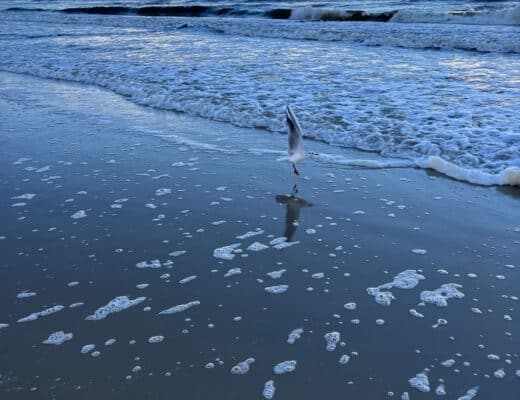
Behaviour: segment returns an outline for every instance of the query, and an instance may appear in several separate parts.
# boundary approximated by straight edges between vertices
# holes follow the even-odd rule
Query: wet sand
[[[2,73],[0,77],[0,222],[0,324],[9,324],[0,330],[0,393],[2,399],[153,399],[262,398],[265,381],[274,380],[275,398],[310,399],[321,397],[370,399],[399,398],[407,391],[411,399],[437,398],[435,390],[444,383],[448,398],[456,399],[478,385],[477,399],[520,397],[519,329],[520,217],[518,189],[486,188],[456,182],[423,170],[346,168],[311,161],[301,164],[302,178],[292,176],[290,165],[275,160],[280,157],[265,150],[284,150],[285,137],[136,106],[121,97],[96,88]],[[405,270],[415,270],[422,278],[408,288],[379,288],[393,295],[390,305],[378,304],[366,290],[386,283]],[[118,296],[147,297],[141,303],[99,320],[84,320]],[[464,296],[448,299],[445,307],[421,301],[421,294],[453,282]],[[51,332],[73,333],[73,338],[60,345],[43,344]],[[277,376],[272,367],[286,360],[297,360],[296,371]],[[426,371],[430,392],[417,391],[408,381]],[[231,374],[232,366],[251,357],[256,360],[245,375]],[[17,320],[57,305],[65,306],[59,311],[24,323]],[[327,351],[325,334],[338,331],[341,338],[334,351]],[[237,243],[241,245],[226,254],[232,259],[214,258],[214,249]],[[189,302],[201,302],[182,312],[164,315],[158,312]],[[276,250],[274,239],[287,235],[292,246]],[[99,355],[81,354],[82,346],[95,343]],[[288,345],[288,333],[302,327],[301,338]],[[331,151],[330,146],[308,141],[309,150]],[[365,158],[376,156],[334,149],[347,157]],[[275,295],[264,288],[287,284],[287,291]],[[256,241],[268,247],[260,251],[247,250]],[[285,269],[278,280],[266,274]],[[160,343],[149,343],[149,337],[165,336]],[[137,268],[156,259],[155,268]],[[343,354],[351,357],[345,365],[338,363]],[[346,303],[357,303],[352,311],[344,307]],[[297,198],[289,196],[296,183]],[[111,346],[103,345],[108,339],[117,339]],[[453,358],[451,367],[440,364]],[[236,238],[251,231],[255,236]]]

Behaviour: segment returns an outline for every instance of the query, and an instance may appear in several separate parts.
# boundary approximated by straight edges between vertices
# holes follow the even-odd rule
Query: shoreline
[[[409,380],[426,369],[432,393],[443,379],[450,397],[456,398],[479,385],[478,397],[511,397],[517,394],[520,340],[516,329],[520,237],[518,191],[514,188],[489,188],[465,184],[417,169],[351,169],[324,162],[302,162],[302,178],[295,179],[288,164],[275,161],[287,138],[135,105],[112,93],[95,87],[0,73],[0,122],[5,131],[0,138],[0,183],[3,197],[0,218],[7,223],[0,230],[0,277],[6,301],[0,304],[0,322],[10,325],[0,330],[0,391],[9,399],[25,398],[34,390],[43,397],[89,399],[111,393],[112,399],[165,398],[260,398],[265,382],[274,378],[277,398],[312,399],[327,392],[354,398],[384,398],[392,391],[397,398],[406,390],[414,400],[428,397],[409,384]],[[389,288],[394,298],[389,307],[377,303],[367,290],[391,281],[406,269],[424,276],[413,288]],[[93,322],[85,319],[117,296],[146,297],[141,303]],[[465,297],[448,299],[446,308],[421,302],[421,293],[456,283]],[[58,347],[41,344],[53,332],[62,330],[75,336]],[[23,324],[17,320],[56,305],[64,305],[64,310]],[[273,366],[285,360],[298,360],[295,373],[274,375]],[[230,368],[252,356],[256,360],[246,375],[233,375]],[[341,341],[334,352],[326,351],[325,333],[340,332]],[[239,242],[231,260],[214,256],[216,249]],[[181,314],[161,315],[161,311],[198,301]],[[292,245],[279,250],[270,242],[289,234]],[[300,326],[305,331],[294,345],[287,343],[288,334]],[[99,357],[79,352],[87,344],[95,344]],[[138,268],[137,263],[159,260],[159,268]],[[309,150],[323,152],[327,145],[309,141]],[[298,201],[287,201],[294,184],[299,185]],[[271,294],[266,288],[289,285],[285,293]],[[267,247],[257,252],[248,248],[257,241]],[[355,151],[341,150],[345,159],[357,158]],[[345,366],[337,362],[343,354],[351,358]],[[441,362],[453,358],[456,366],[447,368]],[[501,367],[506,374],[502,380],[493,376]],[[154,336],[165,336],[161,343],[149,343]],[[284,270],[278,280],[267,274]],[[83,209],[85,218],[70,218]],[[347,303],[357,303],[354,311],[344,307]],[[117,340],[111,347],[103,344],[112,338]],[[33,193],[34,199],[14,198]],[[26,299],[17,294],[35,292]],[[410,315],[413,308],[424,317]]]

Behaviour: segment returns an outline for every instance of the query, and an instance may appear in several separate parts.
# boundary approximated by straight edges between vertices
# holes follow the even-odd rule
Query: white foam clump
[[[64,331],[58,331],[49,335],[48,339],[42,342],[43,344],[60,345],[64,343],[66,341],[72,340],[73,336],[73,333],[64,333]]]
[[[296,328],[298,329],[295,329],[289,333],[287,341],[288,344],[294,344],[296,340],[300,339],[301,338],[301,334],[305,331],[301,328]]]
[[[350,302],[345,304],[344,303],[344,308],[348,310],[355,310],[357,306],[355,302]]]
[[[324,273],[320,272],[319,273],[315,273],[310,276],[314,279],[320,279],[324,278]]]
[[[195,275],[191,275],[193,276],[189,276],[184,278],[179,281],[180,284],[184,284],[188,283],[193,280],[197,278],[197,276]]]
[[[21,292],[16,295],[16,296],[18,299],[22,299],[31,297],[36,296],[36,293],[34,292]]]
[[[274,396],[276,389],[273,380],[268,380],[264,385],[263,393],[262,393],[264,398],[268,400],[270,400],[274,398]]]
[[[458,400],[470,400],[474,398],[477,394],[479,387],[477,386],[468,390],[465,395],[462,396],[457,399]]]
[[[0,329],[4,329],[10,326],[8,325],[10,324],[5,323],[0,323]]]
[[[421,301],[437,305],[438,306],[444,307],[448,305],[447,300],[453,298],[461,299],[465,295],[457,289],[463,286],[458,284],[452,283],[447,284],[443,284],[440,288],[430,291],[426,290],[421,292],[420,297]]]
[[[33,321],[41,317],[47,316],[53,314],[62,310],[65,308],[63,305],[57,305],[46,309],[39,312],[33,313],[25,317],[18,320],[17,322],[21,323],[26,322]]]
[[[246,232],[246,233],[235,237],[238,238],[236,239],[242,240],[259,235],[263,234],[264,232],[263,230],[259,229],[260,230]]]
[[[299,241],[289,242],[287,242],[287,237],[283,236],[271,240],[269,243],[272,247],[278,250],[281,250],[292,246],[300,243]]]
[[[265,287],[264,290],[269,293],[274,294],[279,294],[283,293],[287,291],[289,286],[287,285],[279,285],[275,286]]]
[[[183,250],[177,250],[179,251],[175,251],[168,253],[168,255],[173,257],[177,257],[181,255],[186,254],[187,252]]]
[[[335,350],[337,345],[339,342],[341,337],[339,332],[333,331],[334,332],[329,332],[324,335],[324,338],[326,342],[326,349],[331,352]]]
[[[453,359],[450,359],[446,360],[442,362],[441,361],[441,365],[442,365],[449,368],[450,367],[451,367],[455,364],[455,360]]]
[[[81,350],[81,354],[86,354],[90,352],[95,349],[96,345],[94,344],[87,344],[89,345],[84,345]]]
[[[427,250],[423,249],[415,248],[416,249],[412,249],[412,252],[419,255],[423,255],[427,254]]]
[[[292,372],[296,369],[297,361],[295,360],[287,360],[289,361],[285,361],[281,362],[274,366],[273,370],[276,375],[279,375]]]
[[[503,368],[499,368],[494,372],[494,376],[497,378],[501,379],[505,377],[505,372]]]
[[[257,252],[268,248],[270,247],[260,242],[255,242],[253,243],[247,247],[247,250]]]
[[[254,363],[256,359],[252,358],[249,358],[245,360],[241,362],[240,362],[231,368],[231,373],[237,375],[242,375],[246,374],[249,370],[250,368],[250,364]]]
[[[78,219],[85,218],[87,215],[85,211],[84,210],[80,210],[71,215],[72,220],[73,219]]]
[[[100,320],[106,318],[110,314],[120,312],[124,310],[134,306],[146,300],[146,297],[140,297],[130,300],[128,296],[118,296],[110,301],[108,304],[97,309],[94,314],[90,315],[85,318],[87,320]]]
[[[442,396],[446,395],[446,392],[445,385],[441,383],[442,384],[439,384],[435,390],[435,392],[438,396]]]
[[[232,268],[227,271],[224,275],[224,277],[230,277],[234,275],[241,274],[242,272],[241,268],[237,267],[238,268]]]
[[[156,196],[162,196],[168,194],[169,194],[173,191],[169,188],[160,188],[155,191]]]
[[[418,274],[416,270],[406,270],[393,277],[393,281],[381,285],[377,287],[373,287],[367,288],[367,293],[375,297],[375,301],[379,304],[386,305],[390,305],[392,300],[396,298],[393,295],[390,291],[384,291],[381,289],[389,289],[393,288],[406,289],[411,289],[415,287],[419,284],[419,281],[425,279],[424,275]]]
[[[182,312],[192,307],[200,305],[200,301],[192,301],[187,303],[178,305],[172,307],[159,312],[159,314],[173,314]]]
[[[33,199],[36,195],[36,194],[35,194],[28,193],[17,196],[11,197],[11,199],[22,199],[29,200]]]
[[[345,354],[341,356],[339,360],[339,364],[344,365],[348,363],[350,359],[350,356],[349,356]]]
[[[413,387],[422,392],[429,392],[430,390],[429,381],[427,376],[425,372],[420,372],[414,377],[409,379],[409,384]]]
[[[500,172],[495,174],[475,169],[469,169],[458,166],[437,156],[431,156],[426,159],[417,162],[419,167],[433,169],[445,175],[454,179],[484,186],[501,185],[520,186],[520,168],[515,166],[506,168]]]
[[[161,263],[158,259],[154,259],[149,262],[145,261],[143,261],[136,263],[136,267],[140,269],[149,268],[155,269],[156,268],[161,268],[162,264]]]
[[[159,343],[163,341],[164,340],[164,336],[158,335],[154,336],[153,336],[148,339],[148,342],[153,344],[154,343]]]
[[[213,256],[216,258],[227,260],[232,260],[235,256],[236,255],[232,252],[241,246],[241,243],[236,243],[232,244],[214,249]]]
[[[272,271],[265,274],[267,275],[273,279],[280,279],[284,272],[285,274],[286,270],[287,269],[280,269],[282,270]]]

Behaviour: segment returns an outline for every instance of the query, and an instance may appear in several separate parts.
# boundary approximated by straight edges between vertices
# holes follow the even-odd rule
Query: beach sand
[[[310,160],[301,164],[302,177],[293,177],[290,165],[276,160],[286,147],[286,137],[137,106],[116,95],[94,87],[0,73],[0,222],[0,323],[10,325],[0,330],[0,391],[2,399],[209,399],[261,399],[265,381],[274,380],[277,399],[351,398],[368,399],[399,398],[405,390],[413,400],[431,398],[441,381],[452,399],[479,385],[478,399],[512,399],[520,396],[519,376],[518,288],[520,268],[520,229],[519,188],[476,187],[418,169],[375,169],[349,168]],[[416,270],[422,277],[412,289],[388,288],[394,298],[389,306],[378,304],[366,290],[388,282],[404,270]],[[84,320],[117,296],[146,297],[143,302],[99,321]],[[433,290],[452,282],[465,297],[448,299],[445,307],[420,302],[421,291]],[[417,391],[408,381],[426,369],[431,392]],[[65,309],[29,322],[16,322],[22,317],[61,304]],[[214,249],[240,242],[232,261],[214,257]],[[74,335],[60,346],[41,344],[56,330]],[[296,371],[276,376],[272,367],[285,360],[297,360]],[[255,360],[246,375],[233,375],[230,368],[252,356]],[[335,351],[327,351],[324,334],[337,331],[342,335]],[[200,302],[184,312],[160,316],[159,311],[191,302]],[[335,148],[344,157],[377,159],[374,155]],[[291,247],[278,250],[268,243],[289,234]],[[307,141],[309,151],[330,151],[330,145]],[[298,327],[305,330],[294,344],[287,344],[288,334]],[[160,268],[137,268],[137,262],[160,260]],[[95,344],[99,357],[79,352],[86,344]],[[289,285],[285,293],[270,294],[265,287]],[[268,246],[259,252],[247,249],[254,241]],[[299,200],[287,197],[297,183]],[[149,343],[150,336],[165,336],[161,343]],[[279,280],[266,274],[285,269]],[[240,268],[241,273],[224,277],[231,268]],[[338,362],[343,354],[351,357],[345,366]],[[242,239],[236,237],[261,230],[257,235]],[[350,302],[357,303],[353,311],[343,306]],[[454,358],[451,368],[439,363]],[[117,341],[111,346],[103,345],[111,337]],[[36,295],[16,297],[25,290]],[[493,375],[503,367],[504,378]],[[424,317],[411,316],[410,308]]]

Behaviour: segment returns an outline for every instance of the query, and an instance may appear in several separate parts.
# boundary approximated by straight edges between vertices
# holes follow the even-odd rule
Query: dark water
[[[0,331],[0,393],[2,399],[154,399],[261,398],[264,382],[274,378],[277,398],[313,399],[318,397],[379,399],[398,398],[406,391],[412,399],[436,398],[435,389],[442,379],[450,398],[458,398],[471,388],[479,385],[478,399],[514,399],[520,396],[518,319],[519,217],[516,198],[496,191],[425,176],[424,172],[405,170],[384,171],[343,169],[320,164],[303,165],[297,200],[289,201],[294,182],[289,167],[264,154],[224,154],[172,143],[138,130],[142,127],[172,134],[196,129],[233,134],[236,128],[144,109],[97,89],[4,74],[0,79],[0,194],[0,255],[0,323],[10,324]],[[413,268],[426,277],[414,289],[390,289],[396,299],[388,306],[378,305],[365,289],[391,281],[394,275]],[[447,283],[462,284],[463,299],[449,299],[447,307],[418,304],[420,293]],[[145,302],[99,321],[86,321],[86,317],[116,296],[147,296]],[[245,250],[254,240],[264,243],[288,233],[300,243],[281,251],[271,248],[257,252]],[[212,257],[214,248],[241,241],[243,251],[230,261]],[[426,369],[432,391],[424,394],[411,387],[407,381]],[[66,309],[31,322],[17,323],[18,319],[60,303]],[[59,346],[41,344],[53,331],[73,332],[73,339]],[[246,375],[231,375],[231,366],[252,356],[257,360]],[[339,331],[343,343],[333,353],[325,350],[325,333]],[[201,304],[179,314],[157,315],[162,309],[196,300]],[[297,360],[296,372],[275,376],[273,366],[285,360]],[[136,262],[172,259],[172,268],[137,269]],[[288,332],[303,327],[302,338],[292,345],[286,343]],[[265,286],[289,284],[285,294],[266,294]],[[266,233],[240,241],[235,237],[260,227]],[[85,344],[95,344],[99,357],[79,353]],[[280,279],[271,279],[266,272],[287,269]],[[88,217],[73,221],[71,214],[84,209]],[[37,194],[32,200],[11,199],[25,193]],[[241,268],[242,274],[223,277],[230,268]],[[17,294],[27,290],[37,295],[19,300]],[[158,188],[171,188],[173,193],[157,197]],[[162,343],[148,343],[153,335],[164,335]],[[337,363],[343,353],[351,357],[347,365]],[[439,363],[452,358],[456,364],[448,369]],[[178,281],[193,274],[198,278],[183,285]],[[167,254],[178,249],[188,252],[176,258]],[[350,301],[358,304],[353,312],[342,307]],[[412,308],[425,315],[422,319],[409,315]],[[447,325],[432,327],[440,317],[447,320]],[[427,249],[426,256],[413,253],[414,248]],[[501,379],[493,374],[503,367],[506,376]],[[67,306],[78,301],[86,304],[72,309]],[[117,342],[108,347],[102,344],[113,337]],[[277,136],[271,136],[271,147],[278,146]],[[50,166],[46,172],[26,169]],[[151,284],[146,289],[135,288],[142,282]],[[212,370],[204,367],[209,361],[216,365]],[[26,202],[26,206],[12,207],[16,202]],[[322,272],[322,280],[310,275]],[[470,311],[477,306],[483,314]],[[31,159],[15,164],[22,157]]]

